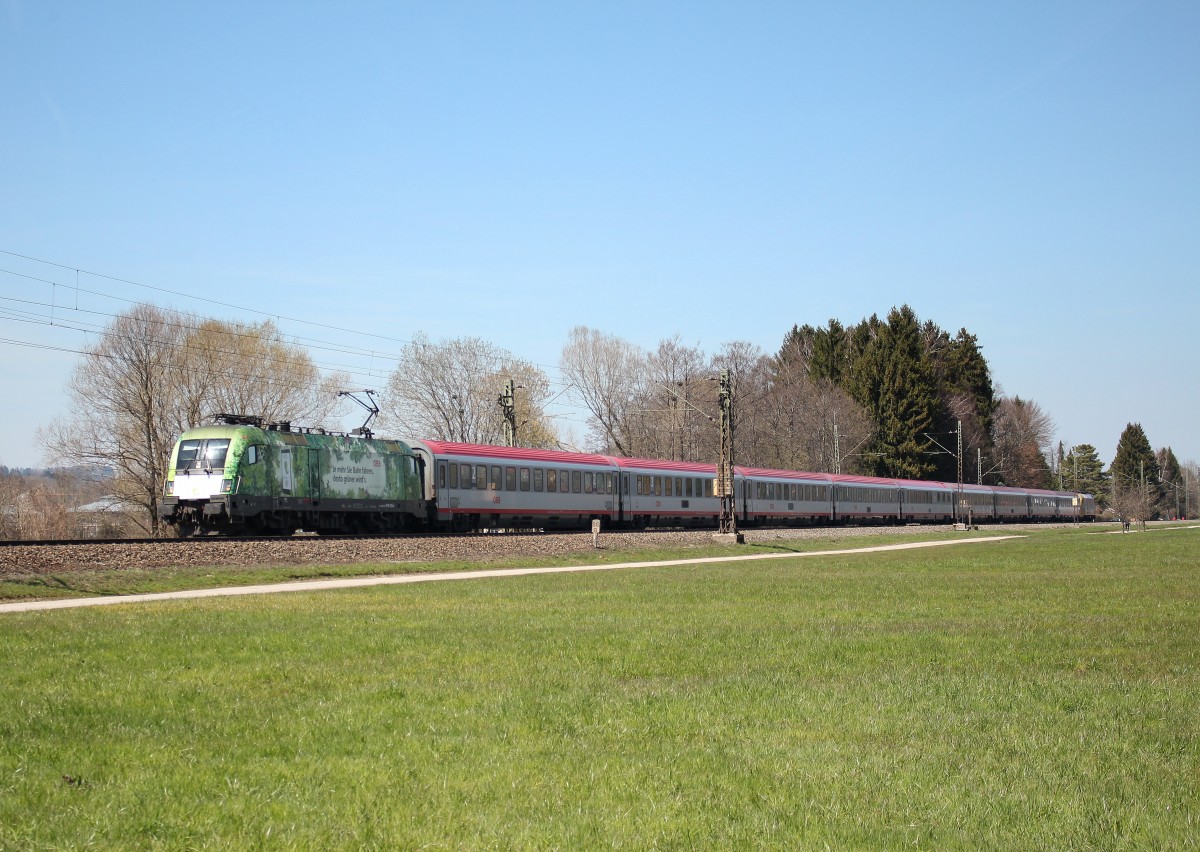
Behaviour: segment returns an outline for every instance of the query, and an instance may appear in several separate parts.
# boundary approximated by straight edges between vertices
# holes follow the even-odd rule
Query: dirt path
[[[0,604],[0,613],[23,612],[161,601],[294,592],[307,592],[399,584],[515,577],[544,574],[727,563],[760,560],[787,559],[893,551],[1005,541],[1024,537],[1017,535],[989,537],[795,553],[773,553],[643,562],[632,562],[587,566],[500,569],[306,581],[274,584],[192,590],[147,594],[12,603]]]

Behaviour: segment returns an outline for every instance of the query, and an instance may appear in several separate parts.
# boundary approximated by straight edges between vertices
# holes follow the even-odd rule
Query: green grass
[[[1064,531],[996,544],[883,554],[491,580],[0,616],[0,847],[433,848],[730,847],[1193,848],[1200,843],[1198,708],[1200,704],[1200,530],[1159,535],[1097,536]]]

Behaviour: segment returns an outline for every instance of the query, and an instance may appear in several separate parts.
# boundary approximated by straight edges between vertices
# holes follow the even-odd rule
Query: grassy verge
[[[596,847],[832,847],[1185,848],[1196,846],[1200,809],[1197,705],[1200,698],[1199,531],[1160,536],[1039,535],[994,546],[375,589],[4,616],[0,627],[0,847]]]

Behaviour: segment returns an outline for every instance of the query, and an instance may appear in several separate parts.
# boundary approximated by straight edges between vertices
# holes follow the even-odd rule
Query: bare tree
[[[642,351],[627,341],[579,325],[571,331],[569,339],[561,354],[560,367],[571,388],[571,395],[587,408],[591,418],[592,440],[594,448],[627,456],[639,454],[637,436],[640,430],[635,420],[638,409],[636,400],[644,393],[647,382],[646,357]]]
[[[185,329],[166,312],[150,305],[139,305],[114,320],[76,368],[67,387],[74,414],[54,422],[38,435],[49,456],[58,463],[97,468],[111,466],[117,473],[114,488],[120,497],[145,508],[144,527],[157,533],[159,490],[164,479],[166,462],[180,425],[171,416],[179,411],[173,368],[177,365]]]
[[[503,434],[502,411],[498,404],[498,393],[511,380],[515,388],[514,410],[517,446],[533,448],[556,448],[559,444],[558,432],[546,414],[546,407],[550,398],[550,382],[544,371],[527,361],[517,359],[505,352],[505,358],[497,370],[481,390],[483,394],[491,393],[501,434]]]
[[[1155,510],[1155,494],[1146,484],[1127,484],[1114,479],[1110,499],[1110,506],[1125,525],[1139,522],[1144,530],[1147,519],[1151,518]]]
[[[265,421],[288,420],[315,426],[327,426],[338,405],[338,390],[346,387],[349,378],[343,373],[323,377],[302,347],[286,341],[272,322],[250,324],[205,320],[189,324],[182,344],[187,354],[179,363],[179,401],[186,415],[178,421],[182,425],[195,425],[220,412],[257,415]]]
[[[717,376],[724,370],[729,370],[734,388],[734,443],[736,464],[761,465],[770,457],[774,424],[765,416],[764,405],[769,395],[771,384],[771,361],[757,345],[743,341],[724,343],[721,349],[711,360],[711,371]],[[713,433],[708,458],[715,459],[719,452],[719,435]]]
[[[381,407],[381,422],[393,430],[401,430],[406,436],[484,444],[501,444],[504,434],[504,422],[498,399],[509,378],[521,389],[516,398],[519,443],[528,446],[546,446],[555,444],[555,431],[543,413],[549,394],[549,382],[543,371],[526,362],[515,359],[510,353],[478,338],[460,338],[433,344],[421,333],[402,351],[399,364],[391,376]]]
[[[676,460],[696,460],[698,449],[698,432],[704,429],[711,416],[701,405],[711,393],[709,386],[711,377],[704,354],[699,348],[684,346],[677,336],[661,341],[656,350],[647,356],[645,381],[640,394],[633,402],[631,429],[635,434],[630,450],[637,455]]]
[[[993,421],[994,453],[997,463],[1004,472],[1004,484],[1021,487],[1046,487],[1049,483],[1048,451],[1055,429],[1053,420],[1037,403],[1016,397],[1001,397]]]

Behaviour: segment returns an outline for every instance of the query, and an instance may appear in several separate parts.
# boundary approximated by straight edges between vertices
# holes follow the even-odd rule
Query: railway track
[[[462,561],[471,563],[521,556],[554,556],[594,548],[591,533],[515,533],[418,534],[383,536],[326,536],[300,535],[289,537],[241,538],[138,539],[5,542],[0,549],[0,577],[91,570],[119,570],[228,565],[381,563]],[[690,532],[639,531],[602,533],[601,542],[604,547],[627,548],[711,543],[711,531]]]

